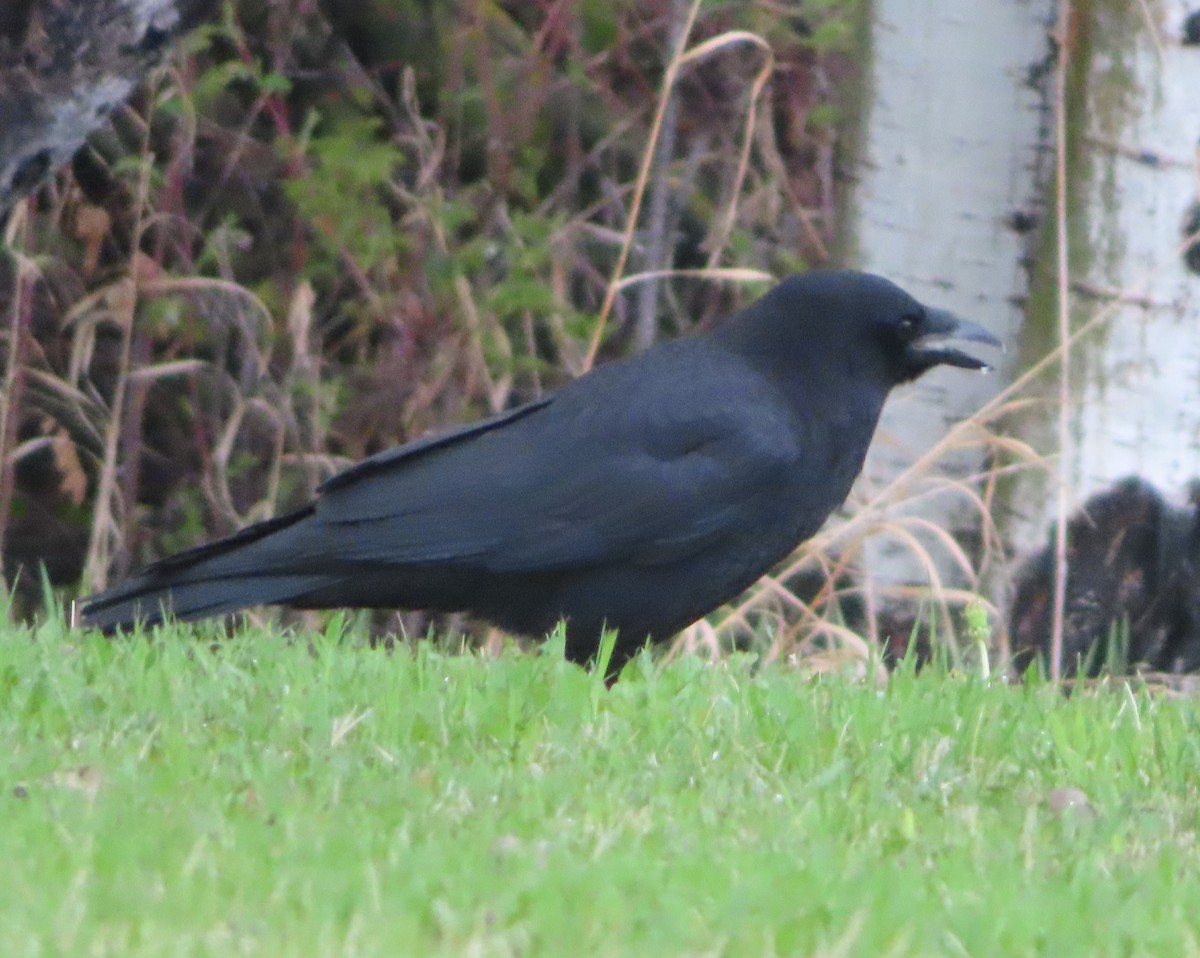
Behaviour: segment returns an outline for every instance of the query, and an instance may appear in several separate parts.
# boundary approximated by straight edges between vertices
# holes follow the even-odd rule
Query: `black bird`
[[[195,619],[268,603],[301,608],[362,607],[468,611],[513,632],[540,635],[567,621],[566,657],[584,664],[596,654],[604,626],[619,630],[609,675],[649,639],[662,641],[744,590],[817,530],[846,497],[862,464],[888,391],[940,364],[978,370],[987,364],[942,342],[949,337],[1000,345],[986,330],[943,311],[926,307],[884,278],[851,271],[813,271],[786,279],[745,310],[712,329],[594,369],[555,393],[497,416],[375,455],[324,482],[315,501],[296,512],[248,527],[232,537],[160,560],[132,580],[84,601],[82,621],[108,631],[164,618]]]

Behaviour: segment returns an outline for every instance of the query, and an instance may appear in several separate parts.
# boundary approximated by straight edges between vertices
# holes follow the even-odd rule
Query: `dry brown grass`
[[[470,3],[428,14],[444,50],[407,47],[414,61],[402,69],[353,44],[308,4],[279,0],[231,3],[225,20],[174,60],[59,177],[13,212],[5,236],[0,302],[6,321],[0,346],[0,528],[10,576],[21,565],[28,585],[42,560],[59,586],[92,588],[156,556],[286,508],[344,463],[444,424],[513,405],[586,370],[595,357],[625,349],[633,323],[621,293],[653,286],[658,331],[669,335],[724,312],[742,298],[736,284],[767,278],[800,262],[793,243],[778,241],[777,224],[802,221],[809,255],[820,256],[830,231],[827,171],[811,168],[814,140],[802,120],[823,98],[807,74],[838,59],[790,38],[781,12],[765,6],[745,13],[776,36],[744,28],[737,12],[664,1],[609,10],[612,41],[596,45],[567,3],[522,12]],[[654,143],[668,91],[686,108],[674,149],[655,161]],[[657,262],[639,238],[637,210],[667,190]],[[684,38],[669,63],[656,62],[671,31]]]

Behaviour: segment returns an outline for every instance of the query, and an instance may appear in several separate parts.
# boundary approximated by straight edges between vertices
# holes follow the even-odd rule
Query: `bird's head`
[[[943,309],[924,306],[913,300],[913,309],[907,309],[899,315],[888,315],[880,318],[880,332],[885,351],[894,362],[898,382],[911,381],[936,366],[945,365],[986,372],[991,368],[988,363],[950,344],[955,340],[981,343],[1000,348],[1001,342],[984,328]]]
[[[813,270],[784,280],[746,312],[745,332],[757,326],[757,335],[783,349],[782,362],[812,364],[841,366],[828,371],[835,375],[868,375],[886,389],[913,380],[935,366],[945,365],[974,370],[988,370],[990,364],[952,345],[955,340],[1002,346],[999,340],[985,329],[942,309],[925,306],[895,284],[879,276],[861,272]]]

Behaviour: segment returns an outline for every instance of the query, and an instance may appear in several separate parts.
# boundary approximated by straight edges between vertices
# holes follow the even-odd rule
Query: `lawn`
[[[1191,699],[1117,686],[1065,696],[1044,684],[1016,687],[970,675],[900,672],[886,683],[804,675],[738,657],[716,668],[688,659],[660,668],[643,656],[612,691],[554,654],[446,655],[429,646],[387,653],[337,633],[286,638],[253,629],[215,644],[192,630],[113,642],[48,623],[35,633],[6,625],[0,643],[0,956],[22,956],[787,955],[1200,955],[1199,712]]]

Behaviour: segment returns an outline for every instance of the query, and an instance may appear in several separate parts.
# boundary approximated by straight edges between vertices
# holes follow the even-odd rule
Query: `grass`
[[[747,657],[709,667],[690,657],[660,669],[643,656],[613,690],[554,655],[454,656],[425,646],[385,654],[332,632],[290,640],[250,629],[219,645],[198,641],[193,630],[113,643],[49,623],[32,632],[8,625],[0,635],[0,949],[3,956],[339,955],[1168,955],[1200,953],[1200,855],[1196,843],[1200,747],[1194,702],[1117,687],[1063,696],[1047,685],[1015,687],[962,674],[896,674],[884,687],[772,667],[755,674]]]

